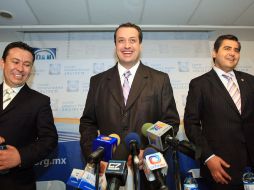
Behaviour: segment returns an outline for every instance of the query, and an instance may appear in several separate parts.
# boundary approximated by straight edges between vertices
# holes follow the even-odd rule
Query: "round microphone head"
[[[111,134],[108,136],[116,138],[117,140],[117,147],[120,143],[120,138],[118,134],[112,133],[114,134]]]
[[[143,158],[144,158],[148,155],[153,154],[159,152],[157,150],[151,147],[149,147],[145,149],[143,154]]]
[[[129,147],[130,143],[135,142],[136,142],[138,149],[140,146],[141,142],[140,138],[138,134],[134,132],[132,132],[128,134],[125,138],[125,142],[129,150],[130,146]]]
[[[142,134],[146,137],[147,137],[147,130],[154,124],[152,123],[147,123],[143,124],[143,125],[141,129]]]

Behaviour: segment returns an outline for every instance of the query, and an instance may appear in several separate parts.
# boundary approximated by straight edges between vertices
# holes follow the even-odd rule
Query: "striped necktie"
[[[227,87],[226,87],[236,106],[239,112],[240,114],[241,112],[241,100],[240,91],[238,87],[235,83],[232,78],[232,76],[224,74],[222,76],[226,78],[228,80]]]
[[[131,73],[129,70],[127,71],[123,74],[124,76],[124,81],[122,89],[123,89],[123,93],[125,105],[126,105],[126,104],[130,90],[130,85],[128,79],[131,74]]]
[[[9,88],[4,91],[3,102],[3,108],[4,110],[11,101],[12,97],[13,96],[11,96],[13,92],[14,94],[14,90],[10,88]]]

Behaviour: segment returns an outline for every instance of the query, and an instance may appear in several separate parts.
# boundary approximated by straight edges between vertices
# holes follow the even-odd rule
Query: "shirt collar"
[[[134,66],[129,69],[129,71],[130,71],[132,76],[135,76],[135,74],[137,70],[139,65],[140,65],[140,61],[138,61]],[[117,66],[118,64],[118,69],[120,77],[124,76],[122,75],[128,70],[124,67],[118,62]]]
[[[4,80],[3,87],[3,92],[8,89],[10,88],[13,89],[13,91],[17,94],[21,89],[24,85],[23,85],[19,87],[13,87],[11,88],[9,85],[8,86]]]
[[[235,78],[235,74],[233,70],[226,73],[226,72],[219,68],[215,66],[213,66],[213,68],[218,75],[220,76],[225,75],[229,75],[234,78]]]

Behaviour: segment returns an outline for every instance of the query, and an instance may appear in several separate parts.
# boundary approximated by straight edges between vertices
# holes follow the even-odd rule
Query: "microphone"
[[[103,161],[107,162],[111,159],[113,154],[115,150],[117,145],[120,144],[120,137],[116,134],[112,134],[109,136],[100,135],[95,139],[94,139],[92,147],[93,151],[88,157],[87,162],[91,164],[92,163],[97,163],[103,160]]]
[[[139,159],[138,156],[140,152],[140,147],[139,149],[141,142],[140,138],[138,134],[134,132],[132,132],[128,134],[125,138],[125,142],[127,146],[127,147],[131,154],[134,161],[134,164],[138,164],[139,163]]]
[[[117,139],[117,145],[119,145],[121,141],[120,142],[120,138],[118,134],[112,133],[114,134],[110,134],[109,137],[113,137]]]
[[[177,145],[174,146],[177,146],[178,151],[179,151],[184,154],[195,160],[198,160],[201,156],[201,148],[200,148],[197,146],[196,146],[192,143],[186,140],[181,140],[183,141],[176,140]],[[172,142],[172,140],[168,140],[169,146]]]
[[[141,133],[146,137],[147,137],[147,130],[154,124],[152,123],[147,123],[143,124],[143,125],[141,129]]]
[[[149,147],[144,150],[144,156],[143,154],[144,160],[144,172],[148,181],[152,181],[156,180],[159,182],[160,186],[160,190],[167,190],[169,189],[165,186],[163,175],[164,177],[167,173],[168,166],[163,156],[160,152],[158,152],[153,148]]]
[[[176,137],[167,136],[165,139],[166,143],[169,147],[173,147],[174,148],[180,152],[186,155],[195,160],[198,160],[201,156],[201,148],[198,146],[196,146],[192,143],[186,140],[179,141]]]
[[[201,149],[193,144],[186,140],[180,141],[176,138],[175,139],[173,127],[165,123],[159,121],[152,125],[149,122],[150,127],[147,127],[149,123],[147,123],[143,125],[141,130],[143,135],[148,138],[149,142],[149,144],[160,151],[164,151],[171,147],[177,148],[177,150],[192,158],[196,160],[200,158],[201,154]]]
[[[143,135],[148,138],[149,142],[150,145],[157,149],[161,151],[165,151],[169,146],[166,140],[166,138],[173,137],[173,132],[174,134],[173,127],[165,123],[159,121],[152,125],[150,124],[145,124],[143,125],[141,130]],[[150,126],[150,127],[147,126],[151,125]]]
[[[139,160],[138,156],[140,152],[140,140],[141,142],[139,135],[137,133],[131,132],[133,133],[129,133],[125,138],[125,142],[129,151],[130,152],[132,156],[133,172],[133,176],[134,186],[135,190],[137,190],[139,186],[138,182],[139,180],[139,170],[138,168]]]
[[[120,142],[120,137],[116,134],[112,134],[108,136],[100,135],[93,141],[93,149],[94,151],[89,155],[87,160],[87,164],[85,168],[84,173],[80,182],[79,187],[80,189],[84,188],[84,189],[88,188],[93,188],[98,189],[101,184],[99,175],[100,163],[102,160],[107,162],[111,159],[116,147]]]
[[[109,160],[105,173],[107,181],[107,190],[117,190],[121,187],[119,186],[125,186],[127,178],[128,173],[127,164],[128,152],[124,144],[120,144],[117,148],[115,153],[113,156],[112,160]]]

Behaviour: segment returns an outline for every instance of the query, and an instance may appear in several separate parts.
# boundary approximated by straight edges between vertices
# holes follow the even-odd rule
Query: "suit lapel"
[[[3,82],[0,86],[0,114],[3,110]]]
[[[118,71],[117,66],[113,67],[111,71],[109,72],[107,77],[108,83],[108,87],[112,95],[121,108],[125,109],[129,109],[138,97],[139,95],[142,91],[146,84],[146,79],[148,76],[148,75],[143,64],[141,62],[140,64],[135,75],[131,88],[128,98],[126,106],[125,107],[124,100],[121,84],[119,75]]]
[[[124,99],[122,91],[120,79],[119,74],[117,67],[118,66],[116,66],[112,68],[108,74],[107,78],[108,84],[108,88],[112,95],[116,101],[120,106],[120,107],[124,108]]]
[[[147,81],[146,79],[148,78],[148,74],[145,69],[145,67],[141,62],[140,64],[135,75],[131,88],[128,98],[126,106],[126,109],[129,109],[131,106],[136,100],[142,91],[145,86]]]
[[[3,114],[13,109],[21,103],[23,103],[24,100],[30,97],[27,96],[27,90],[28,92],[29,88],[26,83],[20,90],[18,94],[14,97],[4,110],[2,110],[2,114]]]
[[[208,74],[208,79],[217,89],[219,93],[217,93],[221,96],[223,96],[227,103],[231,106],[234,111],[235,111],[240,115],[239,111],[238,111],[236,106],[231,97],[225,86],[223,84],[216,72],[212,69]]]

